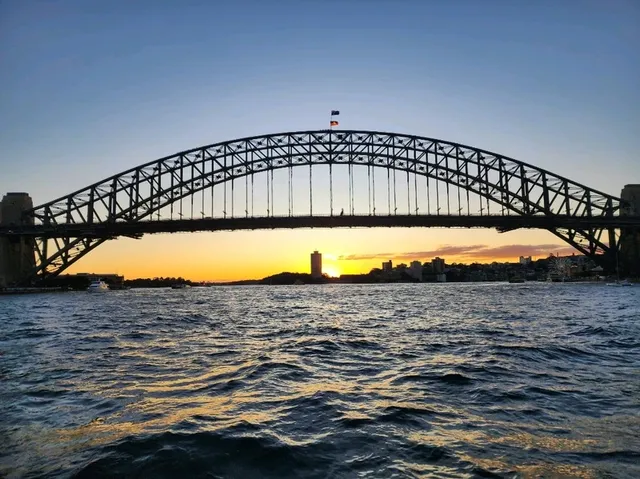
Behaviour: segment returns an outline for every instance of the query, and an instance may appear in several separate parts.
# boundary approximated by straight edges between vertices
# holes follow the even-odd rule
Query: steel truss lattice
[[[36,238],[36,268],[33,275],[44,277],[58,274],[114,235],[106,234],[109,225],[160,221],[160,211],[170,211],[171,217],[183,220],[182,200],[191,200],[192,219],[194,199],[198,193],[204,198],[204,192],[211,190],[212,202],[214,187],[232,187],[238,181],[245,181],[247,195],[243,217],[255,217],[253,205],[248,203],[248,192],[253,193],[254,176],[261,174],[267,177],[267,216],[275,215],[272,207],[274,194],[273,171],[307,166],[310,179],[316,167],[335,168],[339,165],[348,165],[350,192],[353,196],[352,170],[371,176],[371,171],[386,169],[388,182],[393,174],[395,196],[396,174],[406,175],[408,188],[416,193],[415,209],[408,214],[422,215],[418,207],[418,189],[409,184],[417,178],[426,178],[428,188],[446,188],[446,198],[457,196],[458,204],[463,204],[466,195],[467,212],[472,197],[478,203],[480,216],[511,216],[580,219],[580,226],[565,227],[556,221],[546,228],[585,255],[597,257],[617,248],[617,234],[611,223],[598,220],[617,217],[621,200],[529,164],[481,149],[436,139],[383,132],[325,130],[274,134],[234,140],[191,149],[138,166],[55,200],[36,207],[26,214],[35,225],[27,233]],[[289,214],[292,215],[291,176],[289,172]],[[374,195],[372,209],[370,196],[368,215],[377,215]],[[309,195],[309,216],[313,216],[313,194]],[[351,198],[348,214],[355,215]],[[102,226],[100,235],[95,232],[97,225]],[[437,214],[441,214],[442,205],[438,205]],[[229,207],[224,204],[224,218]],[[451,214],[447,199],[447,214]],[[208,216],[201,210],[201,218]]]

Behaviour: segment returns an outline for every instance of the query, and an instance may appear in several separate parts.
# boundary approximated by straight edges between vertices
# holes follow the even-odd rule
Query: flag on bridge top
[[[340,114],[340,111],[338,110],[331,110],[331,116],[336,116]]]
[[[331,120],[330,122],[330,126],[332,127],[340,125],[339,124],[339,122],[334,120]]]

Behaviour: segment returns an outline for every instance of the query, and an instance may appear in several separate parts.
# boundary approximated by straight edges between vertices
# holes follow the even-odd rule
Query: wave
[[[121,476],[136,477],[262,477],[267,470],[270,477],[318,477],[330,464],[327,453],[333,450],[331,444],[315,444],[313,450],[306,446],[291,446],[269,436],[252,436],[234,435],[233,431],[227,431],[223,434],[206,433],[187,434],[163,433],[142,439],[127,439],[116,445],[104,448],[99,459],[88,460],[72,473],[75,478],[93,478]]]
[[[166,295],[160,291],[146,290],[96,297],[60,294],[48,298],[46,308],[25,306],[31,298],[2,298],[9,311],[0,334],[0,438],[0,477],[131,477],[515,477],[528,469],[595,477],[638,463],[636,381],[640,330],[635,297],[613,293],[594,298],[593,289],[575,284],[560,288],[533,284],[526,291],[500,286],[406,284],[316,288],[205,288],[194,295]]]

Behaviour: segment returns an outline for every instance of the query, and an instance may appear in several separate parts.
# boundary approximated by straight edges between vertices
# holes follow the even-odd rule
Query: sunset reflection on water
[[[275,476],[350,477],[356,474],[449,475],[453,477],[494,474],[500,477],[622,477],[638,470],[640,423],[637,417],[638,391],[632,387],[637,376],[639,324],[640,306],[634,296],[577,285],[562,288],[536,283],[516,290],[505,285],[440,285],[436,288],[425,285],[209,288],[179,293],[182,299],[154,290],[116,292],[97,299],[77,294],[46,296],[44,309],[29,298],[11,298],[8,327],[2,346],[2,434],[8,447],[0,455],[0,474],[10,477],[80,474],[85,476],[167,474],[172,464],[182,464],[197,476],[216,470],[222,475],[252,475],[269,469]],[[549,298],[550,309],[543,311],[535,303],[542,294]],[[604,320],[593,312],[608,305],[609,316]]]

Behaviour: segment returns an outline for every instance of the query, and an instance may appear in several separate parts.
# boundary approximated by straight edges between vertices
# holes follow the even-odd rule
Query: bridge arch
[[[26,213],[37,229],[36,242],[36,272],[41,276],[57,274],[114,235],[118,224],[160,221],[163,212],[173,217],[173,206],[186,199],[193,199],[209,190],[213,193],[216,188],[232,185],[244,179],[246,185],[257,175],[266,175],[268,188],[270,175],[279,170],[308,167],[310,176],[320,168],[328,169],[330,181],[333,168],[348,168],[350,186],[356,171],[372,173],[374,182],[376,171],[399,172],[407,177],[407,195],[411,195],[410,181],[426,180],[425,194],[429,194],[429,188],[444,185],[448,202],[451,188],[455,188],[460,206],[460,193],[466,196],[467,216],[471,216],[470,198],[479,209],[473,213],[480,216],[518,216],[523,218],[548,219],[547,229],[583,253],[594,257],[606,253],[616,240],[612,230],[601,223],[569,224],[558,219],[611,219],[621,207],[619,199],[527,163],[485,150],[457,143],[419,136],[373,131],[343,130],[320,130],[271,134],[227,141],[190,149],[135,167],[65,196],[36,207]],[[419,191],[415,185],[415,208],[412,212],[410,197],[408,213],[416,216],[431,215],[420,210],[417,198]],[[311,185],[309,217],[313,215],[313,189]],[[376,216],[374,183],[374,206],[363,213]],[[356,215],[351,197],[347,216]],[[273,208],[266,207],[267,217],[276,216]],[[249,218],[249,207],[245,204],[244,216]],[[331,216],[333,212],[333,194],[331,190]],[[441,214],[439,206],[435,216]]]

